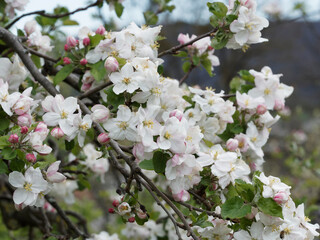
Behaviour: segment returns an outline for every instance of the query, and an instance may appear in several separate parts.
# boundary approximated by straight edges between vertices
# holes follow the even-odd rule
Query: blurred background
[[[223,49],[214,53],[219,57],[221,65],[215,68],[215,76],[210,77],[204,69],[196,69],[191,73],[186,82],[190,85],[211,86],[216,89],[228,91],[230,80],[242,69],[254,69],[258,71],[264,66],[270,66],[274,73],[283,73],[281,81],[295,88],[293,95],[287,100],[287,108],[281,112],[283,118],[272,128],[270,140],[264,149],[266,154],[265,159],[265,167],[266,175],[281,176],[282,180],[292,186],[292,194],[297,203],[305,202],[306,210],[306,215],[310,215],[313,222],[320,222],[320,75],[320,5],[320,0],[306,0],[302,1],[286,0],[257,0],[259,13],[270,20],[270,27],[263,31],[263,37],[270,40],[265,43],[251,46],[246,52]],[[178,44],[177,37],[179,33],[186,33],[198,35],[210,31],[209,19],[210,15],[206,5],[206,0],[174,0],[170,2],[177,7],[170,13],[159,13],[159,24],[164,25],[161,35],[167,38],[160,42],[161,47],[159,51],[167,49]],[[157,5],[150,0],[123,0],[124,10],[122,16],[118,18],[111,7],[105,6],[100,9],[93,9],[73,15],[71,19],[78,22],[80,26],[86,26],[94,30],[102,24],[108,29],[120,29],[133,21],[140,25],[145,24],[143,13],[148,10],[156,11]],[[71,10],[87,5],[89,1],[81,0],[74,1],[70,0],[59,1],[55,0],[48,1],[38,0],[30,0],[25,12],[40,10],[52,11],[57,5],[64,6]],[[90,198],[93,202],[87,200],[88,208],[92,210],[92,205],[101,205],[101,211],[80,210],[88,216],[98,220],[96,226],[103,224],[104,220],[108,218],[104,198],[110,197],[95,193]],[[183,76],[182,63],[179,58],[171,56],[165,56],[164,75],[179,79]],[[64,26],[59,28],[61,36],[56,44],[63,46],[66,36],[77,34],[79,26]],[[25,22],[32,19],[26,17],[15,26],[22,29]],[[86,194],[79,192],[77,197],[84,198]],[[59,56],[59,50],[54,53]]]

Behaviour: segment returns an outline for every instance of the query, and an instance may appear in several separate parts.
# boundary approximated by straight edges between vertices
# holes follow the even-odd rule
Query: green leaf
[[[248,84],[244,84],[246,85],[242,85],[241,88],[240,92],[242,93],[246,93],[255,86]]]
[[[3,161],[1,159],[0,164],[0,174],[7,173],[8,173],[8,168],[7,164]]]
[[[121,3],[117,2],[114,3],[114,4],[116,15],[120,18],[123,12],[124,8],[124,7]]]
[[[74,25],[78,25],[80,24],[76,21],[69,19],[67,19],[63,21],[63,25],[70,26]]]
[[[35,18],[35,19],[38,23],[39,25],[44,26],[50,26],[55,24],[57,20],[58,19],[52,18],[50,18],[42,16],[38,16],[36,17]]]
[[[234,124],[236,125],[231,125],[230,130],[232,133],[237,134],[242,133],[244,131],[243,127],[239,124]]]
[[[164,173],[165,171],[167,161],[170,159],[170,155],[167,153],[160,151],[156,151],[153,156],[153,159],[152,159],[155,172],[160,173]]]
[[[66,140],[65,141],[65,148],[67,151],[71,151],[73,148],[75,144],[74,140],[71,140],[70,142]]]
[[[268,215],[278,217],[283,218],[282,214],[282,210],[281,206],[276,203],[272,198],[263,198],[263,197],[258,200],[257,205],[259,209],[260,210],[264,213]]]
[[[209,11],[215,15],[216,16],[220,18],[222,18],[227,15],[228,9],[224,3],[220,2],[214,2],[212,3],[207,3],[208,8],[209,6]]]
[[[229,85],[232,92],[235,93],[235,92],[240,90],[242,85],[245,84],[245,81],[239,77],[234,77],[231,81]]]
[[[186,63],[185,61],[182,67],[182,68],[184,72],[188,72],[191,66],[191,64],[188,60]]]
[[[187,57],[188,55],[188,53],[184,51],[179,51],[177,55],[176,53],[174,56],[179,57]]]
[[[245,217],[247,214],[251,212],[251,206],[249,205],[244,204],[243,200],[239,197],[233,197],[235,198],[227,199],[226,201],[221,207],[221,214],[223,218],[227,218],[234,219]]]
[[[9,160],[15,158],[17,154],[17,151],[16,150],[11,148],[12,147],[6,147],[1,151],[3,152],[1,152],[4,159]]]
[[[249,82],[254,83],[254,78],[255,80],[254,76],[249,73],[249,71],[245,70],[240,70],[238,73],[242,79]]]
[[[96,47],[100,42],[103,38],[104,40],[104,36],[100,35],[101,34],[97,34],[93,36],[89,36],[90,40],[90,44],[92,47]]]
[[[1,136],[0,139],[0,149],[2,149],[7,146],[9,146],[12,144],[8,141],[9,137],[10,136]]]
[[[40,57],[37,56],[32,54],[31,57],[31,58],[33,62],[36,66],[38,69],[42,67],[41,66]]]
[[[91,185],[89,181],[84,177],[86,176],[84,176],[80,174],[79,176],[78,174],[78,179],[77,183],[80,191],[81,191],[87,188],[90,189],[91,189]]]
[[[25,36],[25,33],[20,29],[17,30],[17,35],[20,36]]]
[[[10,124],[10,120],[6,118],[2,118],[0,122],[0,131],[2,131],[8,129]]]
[[[147,25],[153,25],[157,24],[158,20],[158,16],[153,12],[151,11],[147,11],[143,13],[144,15],[145,20]]]
[[[147,170],[154,170],[154,167],[153,160],[144,160],[139,163],[140,168]]]
[[[164,69],[163,65],[159,65],[157,69],[157,71],[161,76],[163,74],[164,70]]]
[[[253,185],[242,180],[238,179],[236,179],[235,182],[235,188],[237,192],[242,198],[248,202],[251,202],[253,200],[254,196],[254,189]]]
[[[9,166],[12,171],[17,171],[21,172],[24,168],[25,166],[25,162],[21,160],[17,159],[13,159],[12,161],[11,159]]]
[[[201,63],[202,65],[205,69],[211,78],[213,76],[212,69],[212,65],[211,61],[207,58],[203,58],[205,59],[201,59]]]
[[[193,64],[197,66],[200,62],[200,60],[199,56],[195,55],[192,57]]]
[[[122,94],[116,95],[113,91],[113,87],[111,86],[105,90],[105,92],[107,95],[107,104],[112,106],[113,107],[112,111],[115,112],[117,111],[119,105],[121,105],[125,103],[125,101],[124,94]]]
[[[219,50],[217,49],[221,49],[228,43],[229,39],[227,36],[226,37],[220,38],[213,38],[211,44],[212,42],[212,46],[213,48]]]
[[[239,17],[236,15],[230,14],[226,16],[226,20],[228,24],[230,24]]]
[[[92,65],[91,64],[91,69],[90,71],[93,76],[97,82],[98,82],[104,79],[104,78],[107,73],[107,72],[104,66],[104,61],[100,61],[96,63]]]
[[[137,224],[140,225],[144,225],[144,223],[148,221],[148,217],[144,218],[146,219],[141,219],[137,216],[139,215],[135,215],[135,219]]]
[[[65,65],[56,75],[53,79],[54,84],[57,85],[65,79],[71,74],[74,69],[74,66],[71,64],[67,65]]]

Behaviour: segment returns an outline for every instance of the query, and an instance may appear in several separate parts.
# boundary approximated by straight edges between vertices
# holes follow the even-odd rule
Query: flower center
[[[171,135],[167,130],[164,135],[164,138],[168,140],[171,138]]]
[[[120,129],[125,130],[126,130],[126,129],[128,126],[127,122],[124,121],[122,122],[118,124],[117,124]]]
[[[152,94],[159,96],[161,95],[161,91],[160,88],[156,87],[154,88],[152,88],[151,91]]]
[[[146,119],[144,122],[143,120],[143,125],[148,127],[149,128],[153,129],[154,123],[152,120],[148,120],[148,122]]]
[[[31,191],[32,184],[28,183],[25,183],[24,185],[24,189],[27,191]]]
[[[266,95],[269,95],[271,93],[270,89],[266,88],[264,91],[265,96]]]
[[[131,81],[131,79],[129,78],[124,78],[123,80],[123,84],[124,83],[128,85]]]
[[[63,110],[62,110],[61,114],[60,114],[62,119],[66,119],[68,117],[68,113]]]
[[[83,123],[85,124],[81,124],[79,127],[81,130],[86,131],[89,129],[89,124],[87,123]]]

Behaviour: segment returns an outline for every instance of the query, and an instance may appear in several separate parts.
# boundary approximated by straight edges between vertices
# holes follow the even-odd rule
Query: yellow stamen
[[[31,191],[32,184],[28,183],[25,183],[24,185],[24,189],[27,191]]]
[[[125,130],[128,126],[127,122],[123,122],[125,121],[122,122],[118,124],[116,125],[123,130]]]
[[[169,139],[171,138],[171,133],[170,135],[168,131],[166,131],[164,135],[164,138],[168,140]]]
[[[61,114],[60,114],[62,119],[66,119],[68,117],[68,113],[63,110],[62,110]]]
[[[143,121],[143,125],[148,127],[149,128],[153,129],[154,123],[152,120],[147,120],[149,121],[145,120],[147,121]]]

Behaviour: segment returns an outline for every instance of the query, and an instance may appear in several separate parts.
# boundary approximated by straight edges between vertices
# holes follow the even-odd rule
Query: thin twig
[[[41,53],[33,49],[26,46],[24,46],[25,49],[32,54],[45,59],[55,63],[59,61],[61,59],[55,59],[51,57]]]
[[[169,54],[174,54],[179,50],[188,46],[201,39],[209,36],[213,36],[218,29],[219,28],[214,28],[214,29],[206,33],[201,35],[190,41],[184,44],[181,44],[164,51],[158,54],[158,58],[159,57]]]
[[[179,81],[179,85],[180,85],[187,79],[191,72],[196,66],[192,64],[191,65],[188,71]]]
[[[66,17],[81,11],[84,11],[92,7],[97,6],[104,1],[100,0],[97,0],[97,1],[85,7],[79,8],[73,11],[62,14],[48,14],[44,11],[46,10],[35,11],[23,14],[20,16],[16,18],[10,23],[6,26],[5,27],[6,29],[10,29],[13,25],[21,19],[27,16],[34,15],[40,15],[49,18],[57,18],[55,19]]]
[[[107,87],[108,86],[109,86],[113,83],[110,81],[103,83],[100,85],[83,93],[78,96],[78,99],[82,99],[94,94]]]

